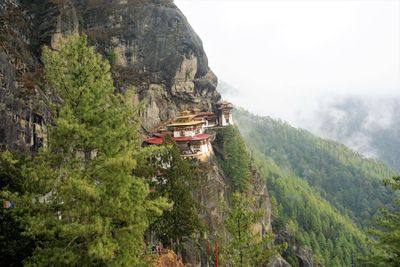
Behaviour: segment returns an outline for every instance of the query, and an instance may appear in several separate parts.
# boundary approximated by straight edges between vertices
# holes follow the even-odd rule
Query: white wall
[[[192,137],[197,134],[195,132],[194,130],[190,131],[183,131],[183,135],[181,135],[181,131],[174,131],[173,135],[175,136],[173,137]]]
[[[229,121],[229,123],[226,119],[225,115],[223,113],[220,117],[220,122],[222,127],[223,126],[233,125],[233,119],[232,114],[229,114],[229,118],[228,116]]]

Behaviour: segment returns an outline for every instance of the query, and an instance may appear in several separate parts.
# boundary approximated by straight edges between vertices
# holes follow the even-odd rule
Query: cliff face
[[[183,109],[192,109],[211,110],[213,105],[220,97],[216,90],[217,79],[208,66],[208,61],[202,46],[201,40],[193,30],[180,10],[170,1],[120,1],[104,1],[100,6],[97,0],[95,5],[88,1],[73,1],[63,12],[81,11],[75,13],[83,31],[88,34],[89,38],[114,64],[114,72],[118,82],[118,87],[126,87],[132,82],[139,83],[138,91],[140,99],[145,99],[147,103],[147,109],[144,122],[146,128],[150,128],[159,122],[176,116]]]
[[[213,258],[215,254],[215,244],[218,239],[219,246],[223,246],[228,237],[224,224],[226,213],[225,205],[229,205],[232,192],[232,177],[227,176],[222,169],[217,163],[217,158],[221,156],[217,151],[221,151],[221,145],[217,142],[212,143],[217,155],[212,155],[206,162],[198,162],[198,168],[201,174],[201,179],[199,185],[199,191],[194,195],[199,204],[200,216],[206,228],[205,235],[200,237],[196,240],[187,240],[184,244],[184,250],[182,254],[185,263],[190,266],[213,266],[214,262]],[[247,193],[256,198],[256,208],[263,210],[263,215],[259,223],[254,226],[253,230],[261,234],[268,232],[272,232],[271,223],[271,205],[268,192],[266,186],[265,180],[254,166],[251,166],[251,185]],[[279,265],[278,262],[285,262],[281,257],[277,257],[271,260],[271,266],[291,266],[289,265]]]
[[[40,130],[51,117],[46,107],[51,101],[52,97],[45,90],[43,75],[43,67],[40,60],[41,48],[45,45],[57,49],[61,37],[77,30],[87,34],[90,42],[111,62],[116,89],[121,90],[132,85],[136,87],[138,98],[146,102],[146,109],[143,115],[143,128],[149,130],[157,125],[178,115],[181,110],[195,109],[212,111],[220,96],[216,90],[217,78],[209,68],[201,40],[193,30],[182,13],[171,1],[163,0],[0,0],[0,145],[15,150],[30,151],[40,145]],[[229,186],[230,182],[213,158],[199,166],[204,173],[200,191],[196,193],[201,209],[201,216],[208,229],[207,235],[196,240],[189,240],[185,245],[184,259],[193,266],[208,266],[212,258],[216,236],[225,237],[223,224],[224,218],[222,202],[226,202],[230,193]],[[270,204],[264,180],[254,171],[252,192],[259,197],[258,205],[266,211],[260,226],[260,231],[270,231]]]
[[[146,103],[146,109],[143,115],[143,125],[145,129],[150,129],[163,121],[173,118],[182,110],[189,109],[212,110],[213,105],[221,98],[216,90],[217,78],[209,68],[207,58],[203,49],[201,40],[193,30],[182,13],[171,1],[163,0],[98,0],[94,1],[72,0],[2,0],[0,6],[0,108],[1,112],[0,143],[10,147],[26,150],[33,146],[34,140],[25,142],[30,138],[19,134],[20,129],[17,115],[29,120],[37,113],[46,116],[45,107],[38,82],[42,68],[40,61],[41,46],[47,45],[57,49],[60,38],[77,30],[87,34],[91,43],[111,61],[116,89],[122,90],[129,86],[135,85],[139,99]],[[33,136],[33,131],[30,127],[26,132]]]

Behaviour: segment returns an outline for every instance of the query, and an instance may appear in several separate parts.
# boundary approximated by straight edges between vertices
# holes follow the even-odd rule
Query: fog
[[[306,128],[315,133],[325,137],[341,141],[343,143],[368,157],[381,158],[387,158],[388,161],[395,161],[389,158],[396,156],[392,153],[387,155],[388,146],[397,146],[400,141],[400,135],[399,128],[400,118],[398,114],[400,111],[400,98],[392,97],[350,96],[334,99],[328,97],[319,99],[318,104],[313,112],[307,111],[297,117],[298,122],[302,127]],[[398,148],[389,150],[397,150]],[[393,166],[395,162],[391,162]]]
[[[388,98],[400,95],[400,1],[383,0],[379,1],[267,1],[237,0],[233,1],[213,0],[175,0],[176,4],[184,13],[194,29],[202,39],[211,67],[218,77],[238,90],[233,94],[224,93],[224,97],[245,108],[260,115],[267,115],[284,119],[297,126],[311,128],[312,120],[318,120],[318,114],[325,105],[334,105],[335,100],[342,100],[349,96],[367,98]],[[391,115],[376,111],[383,116],[382,123],[390,122]],[[340,112],[334,116],[342,116]]]

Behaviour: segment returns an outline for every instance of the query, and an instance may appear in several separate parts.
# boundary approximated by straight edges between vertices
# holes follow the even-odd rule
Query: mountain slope
[[[284,122],[265,117],[254,116],[244,110],[240,110],[235,113],[236,121],[244,137],[251,148],[256,148],[263,154],[272,158],[277,165],[306,181],[324,198],[330,202],[333,206],[350,217],[359,225],[363,227],[367,225],[372,217],[381,206],[390,205],[393,197],[389,189],[382,184],[382,179],[391,178],[396,173],[380,162],[366,158],[356,153],[337,142],[321,139],[304,130],[297,129]]]
[[[294,266],[300,266],[311,263],[306,260],[311,257],[313,264],[320,263],[326,266],[357,266],[357,257],[368,251],[367,238],[362,229],[370,224],[371,219],[382,206],[391,207],[393,196],[389,189],[382,184],[382,179],[392,177],[396,173],[377,160],[368,159],[336,142],[319,138],[304,130],[297,129],[284,122],[266,117],[260,117],[240,109],[234,112],[235,121],[252,153],[258,167],[267,181],[267,185],[271,198],[273,221],[273,228],[278,234],[278,240],[287,242],[290,246],[282,255]]]
[[[273,220],[273,228],[278,234],[278,241],[288,243],[288,247],[282,255],[294,266],[307,266],[319,264],[326,266],[351,266],[351,264],[356,262],[356,257],[368,251],[365,234],[345,215],[341,213],[336,209],[327,201],[320,196],[307,182],[296,176],[284,171],[275,164],[273,160],[258,152],[253,152],[253,156],[262,176],[266,178],[268,187],[271,197]],[[312,249],[312,252],[307,250]]]

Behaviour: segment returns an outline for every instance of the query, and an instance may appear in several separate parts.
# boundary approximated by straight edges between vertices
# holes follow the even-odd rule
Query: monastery
[[[212,153],[211,141],[214,136],[211,133],[210,129],[232,125],[233,125],[232,111],[233,107],[231,103],[224,101],[217,102],[217,114],[210,112],[197,112],[183,111],[180,115],[167,125],[159,128],[158,132],[152,133],[153,137],[143,141],[145,145],[162,145],[166,136],[169,135],[174,139],[178,146],[183,157],[189,157],[201,159],[206,159]]]

